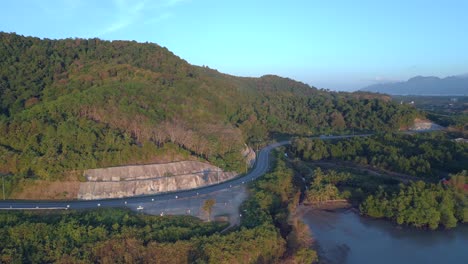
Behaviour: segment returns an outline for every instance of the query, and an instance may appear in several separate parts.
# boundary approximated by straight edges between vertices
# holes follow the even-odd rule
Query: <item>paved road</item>
[[[235,186],[245,184],[250,181],[254,180],[267,172],[270,164],[269,159],[271,150],[278,147],[290,144],[289,140],[271,144],[260,150],[257,157],[256,165],[250,172],[243,176],[226,182],[197,189],[161,194],[123,198],[95,200],[52,201],[8,200],[4,201],[0,201],[0,210],[4,210],[43,209],[85,209],[101,207],[121,207],[130,206],[134,207],[138,204],[154,201],[167,201],[192,197],[206,194],[224,189],[231,188]],[[316,138],[325,140],[328,139],[337,139],[368,136],[373,134],[361,134],[359,135],[333,136],[321,136]]]

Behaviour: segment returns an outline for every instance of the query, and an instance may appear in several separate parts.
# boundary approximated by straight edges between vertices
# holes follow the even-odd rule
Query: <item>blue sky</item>
[[[468,1],[438,0],[414,0],[370,1],[352,0],[310,0],[270,1],[238,0],[234,1],[212,0],[81,0],[16,0],[3,2],[0,20],[0,31],[11,32],[44,38],[65,38],[69,37],[134,40],[141,42],[153,42],[165,47],[192,64],[205,65],[226,73],[243,76],[260,76],[266,74],[274,74],[299,80],[321,88],[337,90],[353,90],[376,82],[404,80],[416,75],[433,75],[441,77],[468,73]]]

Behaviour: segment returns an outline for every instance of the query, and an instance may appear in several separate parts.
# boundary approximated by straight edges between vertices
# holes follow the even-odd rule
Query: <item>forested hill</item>
[[[252,145],[276,132],[300,135],[335,133],[346,130],[394,130],[411,122],[416,114],[415,110],[392,103],[387,98],[365,93],[329,93],[292,80],[269,75],[258,78],[244,78],[227,75],[205,67],[192,66],[166,49],[155,44],[124,41],[104,41],[97,39],[76,39],[54,40],[27,37],[0,32],[0,173],[11,174],[17,179],[28,177],[46,179],[58,178],[67,171],[106,166],[149,162],[169,149],[194,155],[228,169],[241,171],[244,167],[240,152],[245,143]]]

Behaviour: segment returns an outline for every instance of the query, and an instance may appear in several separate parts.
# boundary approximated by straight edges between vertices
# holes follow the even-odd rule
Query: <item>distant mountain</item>
[[[431,76],[427,77],[419,76],[414,77],[405,82],[383,83],[368,86],[360,90],[362,91],[366,91],[390,94],[393,95],[461,95],[468,95],[468,74],[465,75],[453,76],[442,78]]]

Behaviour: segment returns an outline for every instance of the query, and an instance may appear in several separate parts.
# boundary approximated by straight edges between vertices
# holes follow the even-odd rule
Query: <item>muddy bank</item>
[[[297,206],[294,216],[298,217],[302,217],[309,212],[315,210],[320,210],[331,211],[343,209],[354,209],[352,204],[346,201],[340,201],[338,202],[332,202],[316,204],[307,204],[301,203],[301,204]]]

